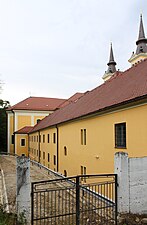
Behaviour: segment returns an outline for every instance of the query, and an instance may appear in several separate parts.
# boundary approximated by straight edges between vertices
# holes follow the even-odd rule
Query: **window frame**
[[[20,145],[21,147],[25,147],[26,145],[26,138],[21,138],[20,141]],[[22,144],[23,142],[24,140],[24,144]]]
[[[126,122],[121,122],[123,123],[118,123],[114,124],[115,138],[115,148],[121,148],[125,149],[127,145],[126,144]]]

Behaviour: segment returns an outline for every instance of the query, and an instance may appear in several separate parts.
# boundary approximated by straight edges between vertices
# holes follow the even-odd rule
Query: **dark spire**
[[[143,53],[147,53],[147,39],[145,38],[145,34],[143,25],[142,14],[141,14],[140,18],[140,22],[139,33],[138,40],[136,42],[137,47],[136,54]]]
[[[112,44],[111,42],[110,52],[110,56],[109,61],[107,65],[108,65],[108,69],[106,73],[112,73],[116,72],[116,66],[115,68],[116,62],[114,60],[113,49],[112,48]]]

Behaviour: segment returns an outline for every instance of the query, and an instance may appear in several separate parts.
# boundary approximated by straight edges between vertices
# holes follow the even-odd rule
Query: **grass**
[[[7,213],[3,211],[4,210],[0,208],[0,225],[16,225],[17,218],[15,214]]]

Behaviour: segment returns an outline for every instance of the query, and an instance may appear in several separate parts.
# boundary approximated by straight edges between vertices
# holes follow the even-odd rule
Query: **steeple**
[[[135,55],[133,51],[133,53],[130,59],[129,58],[129,62],[133,65],[146,58],[147,58],[147,37],[146,39],[144,29],[142,15],[141,13],[140,18],[140,22],[139,31],[138,40],[136,42],[137,47]]]
[[[116,62],[115,62],[113,53],[112,42],[110,48],[110,53],[109,62],[107,63],[108,67],[107,71],[105,73],[102,78],[103,78],[104,81],[108,80],[116,71],[116,67],[114,66],[116,66]]]

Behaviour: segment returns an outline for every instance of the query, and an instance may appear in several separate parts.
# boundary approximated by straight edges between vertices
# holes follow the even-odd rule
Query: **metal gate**
[[[32,183],[31,200],[31,208],[32,212],[31,219],[31,224],[34,225],[85,225],[98,224],[102,225],[117,224],[117,175],[113,174],[107,174],[103,175],[87,175],[57,179]]]

